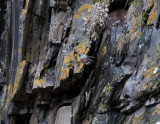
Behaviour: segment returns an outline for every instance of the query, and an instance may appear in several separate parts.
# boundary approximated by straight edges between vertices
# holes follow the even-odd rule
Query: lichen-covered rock
[[[123,124],[158,124],[160,121],[160,79],[160,12],[159,14],[160,2],[157,0],[68,0],[14,0],[5,2],[0,2],[0,23],[0,54],[0,123],[11,124]],[[79,54],[84,54],[90,56],[93,61],[92,65],[86,65],[80,59]],[[85,18],[98,15],[104,18],[99,17],[95,23],[93,22],[94,27],[86,27],[92,25]],[[104,26],[99,30],[95,30],[102,22]],[[100,6],[97,10],[92,10],[97,8],[93,4]],[[94,15],[91,11],[98,12]],[[89,34],[87,29],[91,29]],[[96,39],[92,37],[95,35]]]

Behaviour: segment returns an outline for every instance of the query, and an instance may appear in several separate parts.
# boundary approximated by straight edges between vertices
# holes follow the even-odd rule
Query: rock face
[[[156,124],[160,123],[160,0],[103,0],[101,1],[93,0],[4,0],[0,2],[0,96],[0,123],[3,124],[123,124]],[[90,65],[86,65],[80,61],[79,54],[89,55],[94,62]],[[95,15],[91,14],[96,4],[97,8]],[[104,17],[101,13],[108,12]],[[95,18],[99,21],[94,23]]]

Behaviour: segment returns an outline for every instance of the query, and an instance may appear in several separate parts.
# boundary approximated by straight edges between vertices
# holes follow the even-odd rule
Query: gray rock
[[[72,113],[72,109],[71,106],[64,106],[60,108],[59,108],[58,112],[57,112],[55,124],[65,124],[63,123],[67,124],[71,124]]]

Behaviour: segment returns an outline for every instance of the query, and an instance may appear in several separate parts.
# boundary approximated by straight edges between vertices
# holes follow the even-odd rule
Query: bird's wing
[[[87,56],[90,58],[96,58],[93,56]]]

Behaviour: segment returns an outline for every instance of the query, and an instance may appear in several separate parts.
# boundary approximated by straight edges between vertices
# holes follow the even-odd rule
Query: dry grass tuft
[[[87,16],[85,17],[84,18],[86,30],[88,35],[92,37],[90,38],[95,41],[98,39],[100,34],[102,33],[106,26],[106,22],[108,14],[108,4],[104,2],[97,2],[99,3],[95,3]]]
[[[112,51],[114,55],[115,54],[119,56],[121,56],[125,54],[128,50],[129,46],[130,38],[128,34],[127,34],[120,36],[120,37],[116,42],[115,46],[114,46]]]

